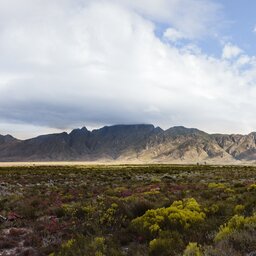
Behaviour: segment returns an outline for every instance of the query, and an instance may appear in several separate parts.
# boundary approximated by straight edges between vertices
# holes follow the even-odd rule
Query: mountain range
[[[186,128],[182,126],[177,126],[164,130],[149,124],[138,124],[134,125],[120,125],[108,126],[90,131],[84,127],[80,129],[75,129],[69,133],[65,132],[56,134],[42,135],[35,138],[20,140],[15,138],[10,135],[0,135],[0,162],[29,161],[85,161],[106,162],[163,163],[219,163],[223,164],[256,162],[256,133],[253,132],[247,135],[234,134],[230,135],[222,134],[209,134],[194,128]]]

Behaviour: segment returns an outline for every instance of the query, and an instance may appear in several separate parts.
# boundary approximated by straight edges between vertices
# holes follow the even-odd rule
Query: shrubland
[[[86,255],[105,256],[125,255],[138,256],[146,255],[157,256],[183,255],[187,256],[216,255],[249,255],[256,251],[256,168],[248,166],[226,166],[150,165],[131,165],[109,166],[57,166],[27,167],[0,167],[0,215],[4,218],[0,219],[0,255],[20,255],[82,256]]]

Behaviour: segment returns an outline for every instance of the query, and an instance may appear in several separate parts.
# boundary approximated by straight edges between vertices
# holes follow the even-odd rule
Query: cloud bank
[[[202,51],[196,44],[197,40],[207,37],[214,37],[218,28],[215,24],[220,15],[221,6],[209,0],[128,0],[62,0],[10,0],[0,1],[0,133],[9,132],[25,137],[38,133],[72,128],[81,126],[96,127],[107,124],[150,123],[166,128],[175,125],[183,125],[203,129],[209,132],[245,132],[256,130],[256,121],[254,117],[256,90],[256,72],[255,57],[246,55],[239,47],[228,42],[223,48],[222,56],[214,57]]]

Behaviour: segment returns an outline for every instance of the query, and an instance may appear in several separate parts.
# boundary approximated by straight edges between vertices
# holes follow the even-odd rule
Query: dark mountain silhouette
[[[132,162],[152,162],[195,163],[199,162],[218,163],[228,163],[256,161],[256,133],[251,133],[247,135],[233,135],[209,134],[194,128],[186,128],[182,126],[173,127],[166,130],[146,124],[139,124],[137,125],[120,125],[108,126],[90,131],[84,127],[80,129],[75,129],[69,134],[65,132],[57,134],[42,135],[35,138],[24,140],[18,140],[9,135],[4,136],[0,135],[0,161],[109,161]]]

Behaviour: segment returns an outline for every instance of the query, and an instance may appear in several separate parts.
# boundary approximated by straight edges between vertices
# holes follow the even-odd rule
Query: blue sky
[[[256,108],[256,44],[255,19],[256,1],[246,0],[129,0],[10,0],[0,2],[0,135],[9,133],[19,138],[26,138],[46,133],[58,132],[84,126],[91,129],[105,125],[140,123],[151,123],[164,129],[177,125],[196,127],[210,133],[248,133],[256,130],[255,112]]]
[[[222,54],[223,44],[226,42],[231,42],[234,44],[239,45],[247,54],[252,55],[256,55],[256,22],[255,15],[256,5],[256,1],[248,0],[227,0],[217,1],[217,0],[212,2],[219,4],[219,8],[216,21],[216,34],[210,34],[200,38],[196,38],[196,43],[206,54],[213,55],[216,57],[220,57]],[[157,24],[156,31],[157,36],[161,37],[165,30],[169,25],[159,23],[161,24]],[[187,43],[187,39],[186,41],[183,43]]]
[[[256,2],[250,0],[238,1],[240,0],[233,1],[229,0],[220,1],[223,5],[225,18],[230,24],[225,30],[224,28],[222,34],[231,38],[230,40],[245,50],[248,54],[252,55],[256,55],[256,33],[254,30],[256,25],[255,22],[255,18]]]

